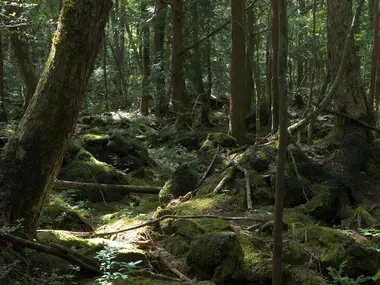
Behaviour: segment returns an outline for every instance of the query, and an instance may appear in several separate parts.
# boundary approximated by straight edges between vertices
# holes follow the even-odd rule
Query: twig
[[[107,236],[124,232],[131,231],[137,229],[154,224],[156,224],[163,220],[171,218],[174,219],[180,219],[184,220],[191,219],[200,219],[205,218],[216,219],[220,219],[230,221],[262,221],[269,220],[269,218],[265,218],[257,216],[258,217],[230,217],[214,215],[191,215],[187,216],[167,215],[162,216],[162,217],[148,221],[139,225],[134,226],[127,228],[121,229],[116,231],[100,233],[88,233],[88,235],[86,236],[97,237]]]
[[[170,262],[166,260],[160,252],[158,249],[157,254],[157,255],[159,259],[171,272],[177,276],[182,280],[186,281],[187,282],[193,283],[193,280],[192,280],[179,271],[179,270],[172,266]]]
[[[59,257],[67,261],[72,264],[77,265],[85,269],[90,272],[96,276],[100,276],[104,274],[100,269],[82,260],[87,259],[82,256],[80,259],[70,254],[66,251],[62,251],[62,250],[54,247],[48,246],[34,242],[9,234],[0,234],[0,239],[25,247],[49,254]]]
[[[230,154],[229,150],[227,150],[226,158],[232,165],[240,171],[244,173],[246,185],[245,184],[246,192],[247,208],[248,210],[252,210],[253,206],[252,205],[251,190],[250,183],[249,174],[248,170],[239,165],[235,161],[231,159],[229,154]]]
[[[295,159],[293,151],[294,150],[288,149],[291,159],[293,163],[294,169],[297,177],[301,184],[302,188],[303,194],[306,200],[309,201],[309,200],[306,194],[304,186],[304,183],[300,174],[299,174]]]

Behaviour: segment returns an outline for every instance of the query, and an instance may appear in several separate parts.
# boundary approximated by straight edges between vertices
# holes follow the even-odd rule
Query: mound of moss
[[[243,261],[244,254],[237,237],[233,232],[212,232],[200,236],[191,243],[186,259],[189,266],[199,274],[200,278],[208,280],[210,279],[217,284],[239,284],[239,282],[245,279],[241,269]]]

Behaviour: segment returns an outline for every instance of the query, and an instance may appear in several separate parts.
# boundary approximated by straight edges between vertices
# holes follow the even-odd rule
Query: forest
[[[380,284],[380,29],[379,0],[14,0],[0,2],[0,284],[21,285],[120,285],[124,284],[149,285],[334,285]]]

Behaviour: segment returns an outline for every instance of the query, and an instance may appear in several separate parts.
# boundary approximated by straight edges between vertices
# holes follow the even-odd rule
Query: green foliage
[[[343,285],[353,285],[366,284],[374,279],[371,277],[360,276],[355,279],[353,278],[348,277],[344,272],[344,266],[345,268],[347,262],[345,261],[339,266],[338,270],[334,268],[330,267],[328,267],[328,273],[332,280],[332,284]]]
[[[0,230],[0,235],[3,234],[10,234],[23,229],[23,225],[22,224],[24,219],[17,219],[15,225],[8,225],[5,227],[1,227]]]
[[[379,229],[371,228],[362,228],[358,230],[366,237],[372,238],[373,237],[380,237],[380,231]]]
[[[141,263],[141,260],[134,262],[118,262],[114,260],[117,255],[118,249],[109,247],[104,247],[104,249],[98,252],[95,258],[101,263],[100,269],[104,272],[102,276],[96,279],[99,284],[104,285],[112,285],[114,280],[123,279],[128,279],[129,275],[128,274],[133,272],[137,264]]]

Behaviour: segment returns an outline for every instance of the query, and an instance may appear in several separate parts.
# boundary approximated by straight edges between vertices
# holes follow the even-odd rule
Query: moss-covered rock
[[[173,188],[172,181],[170,180],[168,181],[167,181],[160,191],[158,195],[159,201],[162,206],[166,206],[174,197],[172,190]]]
[[[263,151],[260,150],[255,153],[250,160],[250,163],[251,169],[257,170],[255,171],[259,172],[263,172],[267,170],[268,170],[270,163],[268,155]]]
[[[126,171],[130,171],[153,164],[153,162],[150,158],[147,150],[141,142],[133,138],[129,138],[114,134],[104,136],[93,134],[86,134],[83,138],[84,147],[96,158],[111,165],[120,170]]]
[[[247,280],[249,280],[252,284],[263,285],[272,284],[272,262],[270,257],[262,255],[260,250],[254,247],[254,241],[252,238],[240,236],[239,239],[244,253],[243,266],[242,266],[244,274]],[[262,243],[265,244],[265,241]]]
[[[286,280],[285,283],[287,285],[328,285],[329,283],[319,274],[315,271],[310,269],[305,266],[299,266],[291,268],[290,273],[290,280]]]
[[[128,175],[114,168],[106,163],[100,161],[93,157],[89,151],[82,150],[77,153],[75,160],[61,168],[58,179],[72,181],[94,183],[117,184],[128,185],[130,180]],[[82,190],[74,193],[75,194],[71,197],[76,200],[88,200],[92,202],[96,202],[105,200],[110,201],[121,200],[126,194],[121,191],[103,191],[101,194],[99,191],[87,190]]]
[[[164,245],[166,250],[171,254],[175,256],[179,256],[187,253],[187,252],[189,248],[189,242],[183,237],[179,235],[174,234],[164,239]]]
[[[236,147],[236,140],[232,137],[224,133],[209,133],[206,140],[202,143],[200,150],[202,152],[212,149],[219,147],[217,146],[230,148],[232,147]]]
[[[244,279],[241,269],[244,254],[237,237],[234,233],[228,232],[212,232],[200,236],[191,243],[186,259],[189,266],[198,273],[202,279],[210,279],[218,284],[230,284],[233,282],[238,282]]]
[[[39,226],[46,229],[50,228],[59,230],[82,231],[91,231],[94,229],[90,222],[89,218],[86,211],[78,209],[75,210],[71,207],[62,199],[58,195],[52,194],[49,201],[44,207],[43,210],[42,215],[39,221]]]

